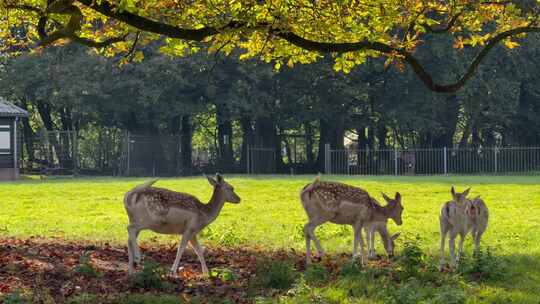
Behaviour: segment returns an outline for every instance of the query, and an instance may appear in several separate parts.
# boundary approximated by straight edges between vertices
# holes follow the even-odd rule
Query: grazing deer
[[[470,188],[461,193],[456,193],[453,186],[451,192],[453,200],[445,203],[441,209],[440,220],[441,241],[440,248],[440,270],[444,267],[445,240],[447,235],[449,235],[450,264],[453,269],[459,260],[463,250],[463,246],[466,235],[471,231],[473,235],[475,247],[475,251],[479,250],[480,239],[487,227],[489,215],[488,209],[484,201],[478,197],[472,200],[467,199]],[[459,233],[460,239],[457,257],[455,254],[455,239]]]
[[[382,242],[386,252],[389,258],[393,258],[394,256],[395,240],[399,237],[400,233],[399,232],[392,235],[389,234],[387,227],[387,221],[382,222],[372,222],[366,230],[366,235],[368,251],[368,258],[372,259],[376,258],[375,243],[375,232],[378,232],[381,237]]]
[[[194,196],[188,194],[155,187],[151,187],[155,180],[142,184],[127,192],[124,198],[124,205],[129,218],[128,237],[129,274],[133,273],[135,263],[140,263],[141,255],[137,242],[137,238],[141,230],[148,229],[158,233],[167,234],[182,234],[177,251],[176,257],[171,269],[171,274],[175,274],[178,268],[180,260],[188,242],[195,252],[201,264],[203,274],[208,276],[208,269],[205,262],[202,248],[198,242],[197,235],[200,231],[217,218],[225,202],[240,203],[240,198],[234,191],[233,187],[224,180],[221,175],[217,174],[215,178],[207,176],[209,183],[214,187],[213,194],[208,204],[203,204]]]
[[[401,216],[403,209],[401,202],[401,195],[397,192],[395,199],[391,199],[383,194],[383,196],[388,203],[385,207],[381,206],[363,189],[336,182],[322,182],[318,175],[314,182],[305,186],[300,194],[300,199],[308,217],[308,222],[304,227],[304,232],[306,243],[306,264],[310,264],[311,246],[311,240],[314,241],[319,256],[323,255],[324,251],[314,233],[316,227],[326,222],[330,222],[338,224],[343,224],[352,225],[354,233],[353,252],[353,257],[357,258],[357,248],[359,243],[361,248],[361,263],[365,263],[366,257],[363,238],[361,232],[363,228],[367,229],[371,223],[385,221],[391,217],[397,225],[402,225],[402,220]]]

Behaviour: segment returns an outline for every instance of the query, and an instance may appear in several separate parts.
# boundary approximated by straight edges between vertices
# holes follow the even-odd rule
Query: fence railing
[[[458,174],[498,174],[502,175],[509,174],[540,174],[540,147],[510,147],[472,148],[460,149],[456,148],[373,150],[353,149],[333,150],[326,144],[326,152],[325,171],[329,174],[372,175],[435,175]]]

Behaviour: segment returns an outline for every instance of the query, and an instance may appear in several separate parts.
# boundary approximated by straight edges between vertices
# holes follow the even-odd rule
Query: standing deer
[[[449,235],[450,264],[453,269],[456,266],[462,254],[464,241],[467,234],[471,231],[474,239],[475,251],[479,249],[480,240],[482,235],[486,230],[489,216],[489,212],[487,207],[483,200],[478,197],[472,200],[467,199],[470,188],[461,193],[456,193],[453,186],[451,192],[453,200],[445,203],[442,207],[440,217],[440,229],[441,233],[440,254],[440,270],[444,267],[445,240],[447,235]],[[457,257],[455,254],[455,239],[459,233],[460,239]]]
[[[314,182],[305,186],[300,194],[300,199],[309,219],[307,224],[304,227],[304,232],[306,243],[306,264],[310,264],[311,248],[311,240],[314,241],[319,256],[323,255],[324,251],[314,233],[316,227],[326,222],[330,222],[338,224],[343,224],[352,225],[354,233],[353,250],[353,257],[357,258],[357,248],[359,243],[361,248],[361,263],[364,264],[366,257],[366,253],[364,247],[364,241],[361,232],[363,228],[367,229],[373,222],[380,222],[392,218],[397,225],[402,225],[402,219],[401,217],[403,209],[401,202],[401,196],[398,192],[393,200],[383,194],[383,196],[388,203],[385,207],[381,206],[363,189],[336,182],[322,182],[318,175]]]
[[[217,174],[215,178],[207,176],[208,181],[214,188],[210,201],[206,204],[201,203],[196,197],[188,194],[155,187],[151,187],[157,180],[150,181],[136,187],[125,194],[124,205],[129,218],[128,237],[129,274],[134,273],[134,263],[140,263],[141,253],[136,241],[141,230],[148,229],[158,233],[167,234],[182,234],[178,247],[176,257],[170,271],[173,276],[177,272],[180,260],[188,242],[195,252],[201,264],[203,274],[208,276],[208,269],[205,262],[202,248],[198,242],[197,235],[200,231],[217,218],[225,202],[240,203],[240,198],[234,191],[233,187],[224,180],[221,175]]]

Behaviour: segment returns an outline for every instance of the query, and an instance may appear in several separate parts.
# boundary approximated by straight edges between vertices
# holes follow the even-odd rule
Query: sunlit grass
[[[323,176],[323,179],[338,180],[364,188],[382,202],[381,191],[392,195],[396,190],[402,194],[404,207],[404,224],[398,227],[391,223],[390,231],[402,231],[402,238],[420,236],[423,250],[433,256],[438,256],[439,236],[438,214],[441,204],[450,198],[449,189],[452,184],[462,191],[465,187],[472,187],[471,196],[481,195],[490,208],[490,223],[481,245],[493,247],[495,255],[511,257],[514,262],[511,266],[511,279],[498,285],[477,286],[478,294],[485,294],[485,300],[502,293],[521,302],[534,301],[540,290],[540,177],[353,177]],[[28,237],[32,236],[55,237],[101,242],[125,243],[127,237],[126,226],[127,220],[122,201],[124,192],[148,179],[101,178],[73,179],[27,180],[0,184],[0,236]],[[233,176],[227,179],[243,199],[240,205],[226,205],[218,219],[203,231],[204,242],[216,245],[237,246],[260,246],[268,248],[292,248],[304,251],[303,228],[306,217],[298,199],[300,190],[314,176],[261,176],[255,177]],[[324,247],[330,252],[352,252],[352,233],[350,228],[327,224],[316,230]],[[212,189],[204,178],[159,179],[157,186],[194,194],[204,202],[208,200]],[[164,242],[177,241],[177,237],[158,236],[150,232],[142,233],[142,239]],[[466,243],[466,250],[471,251],[471,242],[469,238]]]

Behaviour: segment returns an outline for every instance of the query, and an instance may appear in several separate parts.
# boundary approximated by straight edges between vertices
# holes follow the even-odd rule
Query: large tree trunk
[[[273,149],[275,156],[275,165],[277,170],[280,171],[284,168],[284,164],[281,155],[281,143],[280,139],[277,134],[277,129],[275,124],[272,118],[266,117],[260,117],[256,119],[255,126],[255,138],[254,142],[256,147]]]
[[[319,168],[321,172],[325,170],[325,145],[329,144],[331,149],[336,150],[344,150],[344,117],[336,117],[335,121],[331,121],[331,122],[321,118],[319,121],[320,123],[320,132],[319,151],[317,161]]]
[[[181,143],[181,166],[182,170],[181,171],[182,175],[187,176],[192,175],[192,139],[193,133],[191,119],[190,115],[183,115],[181,121],[181,137],[180,135]]]
[[[27,155],[28,161],[31,168],[35,159],[34,142],[35,133],[34,132],[30,124],[30,119],[28,118],[22,118],[21,121],[22,121],[23,129],[24,144],[26,148]],[[21,107],[28,112],[30,112],[26,100],[22,100]]]

